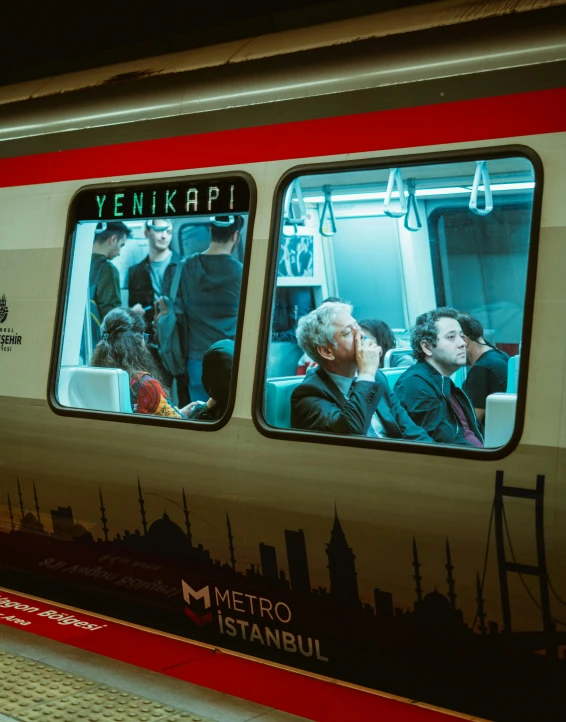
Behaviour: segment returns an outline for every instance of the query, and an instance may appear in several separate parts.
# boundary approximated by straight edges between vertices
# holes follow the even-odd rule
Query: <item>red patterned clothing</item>
[[[173,418],[184,418],[180,412],[167,397],[164,390],[161,385],[156,379],[146,372],[140,372],[130,378],[130,394],[133,412],[136,413],[154,415]]]

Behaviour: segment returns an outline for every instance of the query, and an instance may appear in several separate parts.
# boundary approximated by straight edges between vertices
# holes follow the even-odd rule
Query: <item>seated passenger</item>
[[[458,320],[458,312],[453,308],[442,307],[419,316],[411,334],[411,343],[417,363],[401,375],[394,387],[397,396],[415,423],[421,425],[437,443],[468,445],[482,447],[483,441],[473,407],[467,395],[455,386],[450,377],[457,370],[466,364],[466,341]]]
[[[381,350],[370,338],[363,339],[363,333],[351,314],[352,306],[338,302],[327,302],[299,320],[296,334],[300,348],[319,364],[319,368],[307,376],[293,392],[291,400],[291,424],[293,428],[343,434],[432,442],[431,438],[420,428],[413,423],[393,394],[383,373],[378,372]]]
[[[220,419],[226,411],[229,397],[234,349],[234,341],[226,339],[217,342],[208,349],[203,358],[202,384],[209,397],[207,402],[196,401],[187,406],[187,418],[205,421],[214,421]]]
[[[147,414],[173,418],[186,418],[187,408],[179,410],[170,401],[162,384],[160,374],[146,345],[145,320],[129,309],[115,308],[106,315],[101,326],[101,339],[95,347],[91,361],[92,367],[117,368],[125,370],[130,378],[130,397],[134,413]]]
[[[369,336],[376,344],[382,348],[382,355],[379,368],[383,368],[385,356],[389,350],[396,348],[396,341],[393,332],[387,323],[378,319],[367,319],[359,322],[359,325],[365,335]],[[410,367],[415,361],[409,348],[406,354],[393,355],[390,367]]]
[[[467,314],[460,314],[458,320],[467,339],[467,364],[472,367],[467,375],[463,388],[473,404],[476,414],[480,422],[484,422],[485,417],[486,397],[492,393],[505,392],[507,387],[507,380],[509,356],[505,353],[489,344],[483,337],[483,327],[477,319]]]

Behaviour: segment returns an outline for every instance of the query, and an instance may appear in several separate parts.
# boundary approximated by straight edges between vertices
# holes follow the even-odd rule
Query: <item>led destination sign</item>
[[[164,183],[152,185],[120,187],[116,186],[100,189],[83,191],[76,199],[77,220],[114,220],[133,218],[169,217],[210,214],[218,215],[249,212],[250,202],[250,190],[246,181],[241,177],[211,180]]]

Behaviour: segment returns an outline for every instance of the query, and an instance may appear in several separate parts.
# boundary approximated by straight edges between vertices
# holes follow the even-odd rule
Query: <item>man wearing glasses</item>
[[[146,328],[150,331],[153,318],[153,304],[162,294],[163,281],[167,268],[171,265],[176,265],[182,258],[170,249],[172,238],[172,222],[167,219],[152,219],[145,222],[145,235],[148,241],[148,255],[139,263],[130,268],[128,281],[129,299],[128,304],[133,311],[146,319]]]
[[[128,304],[133,312],[144,318],[146,325],[147,345],[167,384],[170,385],[172,381],[170,374],[164,369],[159,354],[156,332],[154,326],[155,309],[154,304],[163,294],[163,284],[165,275],[168,268],[174,269],[182,259],[180,255],[171,250],[172,234],[172,222],[168,219],[150,219],[145,222],[144,232],[148,242],[148,255],[139,263],[130,268],[128,279]],[[188,402],[188,394],[183,390],[187,382],[182,378],[178,384],[179,403],[183,405]]]

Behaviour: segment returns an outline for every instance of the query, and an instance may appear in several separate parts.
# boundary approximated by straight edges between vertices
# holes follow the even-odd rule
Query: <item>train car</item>
[[[494,720],[564,719],[566,681],[566,435],[564,385],[566,370],[566,208],[566,44],[564,4],[558,2],[435,3],[1,88],[0,169],[0,587],[132,624],[363,687]],[[504,364],[498,388],[488,384],[487,356]],[[462,313],[482,331],[465,337]]]

